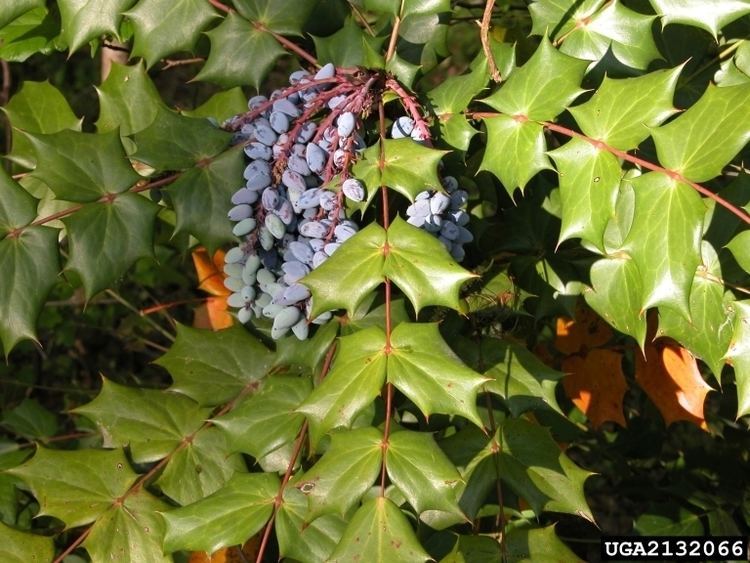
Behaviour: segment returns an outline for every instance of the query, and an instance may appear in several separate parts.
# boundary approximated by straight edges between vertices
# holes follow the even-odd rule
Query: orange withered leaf
[[[628,387],[622,368],[622,354],[613,350],[598,348],[589,351],[585,356],[571,356],[563,360],[562,368],[566,375],[562,382],[566,394],[579,409],[584,412],[594,427],[598,427],[606,421],[613,421],[624,427],[626,423],[623,412],[623,399]]]
[[[708,428],[704,416],[704,403],[707,393],[712,389],[701,376],[694,356],[684,348],[671,341],[660,340],[646,344],[644,357],[640,354],[636,354],[636,363],[635,376],[636,380],[660,411],[667,425],[680,420],[687,420],[704,429]]]
[[[575,319],[561,317],[556,320],[556,337],[554,343],[555,348],[562,353],[568,355],[577,353],[582,350],[598,347],[608,342],[613,337],[613,332],[610,326],[590,308],[580,301],[576,308]]]
[[[233,317],[228,313],[227,297],[232,293],[224,285],[225,275],[222,270],[222,265],[224,261],[224,251],[218,249],[211,260],[205,248],[201,247],[192,252],[192,256],[199,282],[198,288],[214,296],[207,299],[205,303],[196,309],[193,325],[197,328],[210,328],[214,330],[218,330],[232,326],[234,322]]]

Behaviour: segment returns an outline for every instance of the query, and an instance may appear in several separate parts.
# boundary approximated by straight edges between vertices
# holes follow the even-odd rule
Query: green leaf
[[[493,563],[497,561],[502,560],[503,556],[501,545],[496,539],[486,536],[479,535],[477,536],[459,536],[457,541],[450,553],[440,560],[440,563]]]
[[[382,170],[379,165],[380,155],[380,144],[373,145],[365,150],[352,169],[354,175],[366,184],[371,200],[379,187],[384,185],[397,191],[412,201],[419,192],[429,189],[443,190],[442,185],[437,175],[438,164],[447,151],[442,151],[426,147],[407,137],[406,139],[387,139],[383,141],[384,160]]]
[[[244,18],[230,13],[220,25],[206,33],[212,43],[208,59],[196,77],[196,80],[211,81],[224,87],[239,86],[249,84],[257,89],[278,58],[287,53],[271,35],[256,28]]]
[[[734,237],[726,246],[731,252],[737,262],[746,272],[750,273],[750,231],[743,231]]]
[[[387,233],[387,243],[388,247],[383,270],[384,275],[396,283],[412,304],[418,314],[423,307],[430,305],[444,306],[458,310],[460,306],[459,293],[463,283],[477,276],[459,266],[435,237],[397,217],[390,226]]]
[[[601,60],[609,50],[621,62],[633,68],[645,70],[651,62],[661,57],[652,34],[652,26],[655,16],[639,14],[625,7],[619,2],[611,2],[598,12],[577,19],[575,28],[568,31],[564,38],[559,32],[556,38],[562,41],[560,51],[578,58],[593,61]],[[569,0],[570,9],[574,7],[574,0]],[[539,3],[530,5],[531,10]]]
[[[750,414],[750,301],[737,301],[732,305],[735,311],[734,320],[734,331],[725,358],[731,362],[734,368],[737,391],[738,409],[737,418]]]
[[[220,417],[213,419],[213,423],[225,433],[231,450],[250,454],[257,459],[262,458],[284,445],[294,441],[304,421],[304,417],[294,411],[310,393],[313,386],[308,378],[292,377],[269,377],[260,391],[242,402],[228,413]]]
[[[539,47],[528,62],[513,72],[506,83],[496,92],[482,101],[498,111],[511,116],[522,116],[535,121],[551,120],[561,113],[571,102],[584,91],[579,86],[588,65],[588,62],[562,54],[553,47],[547,39],[543,39]],[[556,72],[549,72],[553,67]]]
[[[451,9],[449,0],[365,0],[364,5],[365,9],[376,12],[389,14],[403,18],[408,16],[436,14],[443,12],[447,12]]]
[[[242,174],[246,165],[243,152],[236,150],[228,150],[203,166],[197,166],[185,172],[165,190],[169,195],[176,214],[175,234],[188,233],[196,237],[208,250],[211,255],[222,245],[236,241],[236,237],[232,233],[232,225],[227,219],[227,214],[232,205],[231,196],[242,182]]]
[[[229,132],[223,131],[204,119],[187,117],[161,107],[150,125],[132,136],[138,150],[131,157],[145,163],[156,169],[165,170],[178,170],[190,168],[197,165],[204,165],[206,160],[216,155],[227,147],[232,136]]]
[[[718,280],[722,279],[720,262],[716,252],[710,244],[704,241],[702,245],[702,260],[694,278],[689,299],[690,322],[686,322],[682,315],[668,307],[660,307],[659,312],[659,326],[657,334],[674,338],[707,364],[719,381],[725,356],[732,334],[733,309],[732,305],[733,297],[732,293],[726,290]]]
[[[53,450],[39,447],[32,459],[21,466],[8,470],[10,474],[20,477],[29,487],[40,504],[39,516],[46,515],[53,516],[61,520],[70,528],[80,526],[94,521],[110,508],[113,503],[124,494],[135,481],[137,476],[132,470],[122,450],[77,450],[73,451]]]
[[[215,428],[206,428],[200,430],[188,444],[174,453],[170,458],[169,462],[155,484],[166,495],[179,504],[186,505],[200,500],[220,489],[237,472],[246,473],[246,466],[241,455],[231,454],[225,435]]]
[[[586,103],[570,108],[571,113],[585,135],[618,149],[626,151],[636,147],[651,134],[653,128],[658,126],[675,112],[672,102],[677,81],[683,65],[672,69],[659,70],[636,78],[614,79],[605,77],[601,85]]]
[[[463,364],[441,337],[437,324],[400,323],[393,331],[391,337],[392,350],[388,356],[387,379],[418,406],[425,416],[435,413],[460,415],[480,426],[482,425],[476,410],[476,395],[478,388],[488,380],[484,378]]]
[[[390,479],[400,490],[419,515],[428,510],[438,510],[464,517],[456,499],[456,487],[461,481],[461,477],[455,467],[435,442],[431,434],[427,433],[402,430],[393,433],[389,438],[386,453],[386,467]]]
[[[716,37],[719,31],[726,25],[750,12],[750,5],[744,0],[649,0],[657,14],[661,16],[663,25],[674,23],[680,23],[697,27],[704,29]]]
[[[397,217],[390,226],[387,233],[375,223],[369,225],[349,241],[329,260],[303,279],[302,283],[309,286],[313,294],[313,317],[324,311],[344,307],[352,314],[368,294],[387,277],[396,283],[413,304],[417,313],[425,306],[436,305],[459,309],[459,292],[463,283],[474,276],[456,263],[437,239]]]
[[[137,64],[130,66],[126,66],[114,63],[107,78],[97,90],[100,104],[99,118],[96,123],[98,132],[110,131],[119,128],[121,136],[129,136],[144,129],[153,122],[160,110],[165,107],[157,90],[144,68],[143,64]]]
[[[56,39],[59,35],[60,27],[59,21],[55,13],[51,13],[47,8],[39,7],[25,13],[3,28],[0,28],[0,58],[10,62],[23,62],[35,54],[50,55],[56,50]]]
[[[91,202],[109,194],[124,192],[140,180],[140,176],[134,171],[126,156],[117,131],[98,134],[86,133],[66,130],[51,134],[39,134],[25,133],[37,153],[38,163],[32,175],[47,184],[58,198],[77,202]]]
[[[65,98],[59,90],[48,82],[40,82],[26,81],[8,103],[4,109],[14,129],[12,133],[12,149],[6,157],[26,168],[33,168],[36,164],[36,156],[31,142],[22,132],[51,134],[67,129],[80,131],[82,122],[73,112]]]
[[[311,337],[304,341],[299,341],[293,334],[276,342],[276,353],[274,359],[273,366],[283,366],[291,372],[307,374],[315,372],[323,361],[331,346],[338,335],[340,324],[338,318],[334,318],[325,324],[317,328]]]
[[[319,60],[332,62],[338,67],[366,66],[371,67],[379,67],[383,65],[382,57],[373,57],[372,53],[380,52],[385,36],[374,37],[364,32],[353,17],[348,17],[341,28],[332,35],[325,37],[313,37],[315,45],[315,51]]]
[[[15,0],[12,2],[3,3],[0,7],[0,28],[3,28],[15,19],[29,11],[35,8],[40,8],[45,6],[45,0]]]
[[[193,504],[163,513],[163,517],[166,522],[166,530],[164,548],[171,552],[181,550],[206,551],[211,553],[223,547],[244,543],[246,539],[258,532],[272,514],[274,501],[280,482],[275,474],[246,473],[234,475],[224,487],[211,495]]]
[[[62,23],[61,30],[61,35],[67,44],[70,52],[73,53],[93,39],[103,35],[118,37],[119,26],[122,18],[121,13],[129,8],[134,4],[136,0],[60,0],[58,4]]]
[[[311,314],[313,318],[325,311],[343,308],[350,312],[354,311],[370,292],[383,282],[384,276],[383,271],[385,259],[384,248],[386,241],[386,231],[374,221],[361,230],[342,245],[333,256],[300,281],[310,288],[313,295],[313,309]]]
[[[581,22],[595,14],[605,2],[605,0],[536,0],[529,5],[529,10],[532,20],[532,34],[547,36],[553,39],[572,33]]]
[[[92,527],[83,544],[93,561],[105,561],[117,558],[133,561],[147,561],[157,563],[167,563],[173,561],[170,556],[164,555],[163,550],[164,522],[156,512],[168,510],[169,506],[146,491],[141,490],[136,493],[128,495],[122,503],[116,503],[98,519]]]
[[[59,426],[55,414],[51,412],[40,404],[37,400],[25,398],[20,404],[13,408],[6,411],[3,415],[0,424],[5,427],[10,429],[14,434],[34,440],[47,438],[52,436],[58,432]]]
[[[202,408],[193,400],[183,395],[160,390],[122,386],[104,377],[101,390],[97,397],[89,403],[76,408],[72,412],[85,416],[96,423],[102,432],[104,448],[112,448],[130,446],[131,455],[136,463],[146,463],[160,460],[171,452],[188,436],[192,435],[201,425],[210,412],[210,408]]]
[[[140,0],[136,6],[124,14],[132,23],[134,30],[134,41],[131,57],[143,57],[149,68],[165,56],[180,51],[191,51],[201,31],[218,16],[209,3],[202,0]]]
[[[52,537],[29,533],[17,530],[0,521],[0,559],[7,563],[45,563],[54,559],[54,543]]]
[[[638,265],[625,253],[619,253],[611,257],[598,260],[593,264],[590,271],[591,289],[586,289],[583,294],[588,305],[617,330],[634,338],[643,349],[646,335],[646,316],[641,306],[644,302],[643,281]]]
[[[705,532],[700,515],[674,503],[665,503],[661,504],[655,504],[635,519],[634,530],[639,534],[650,536],[656,535],[665,536],[703,536]]]
[[[6,356],[21,339],[36,339],[35,324],[48,294],[55,284],[59,270],[58,239],[59,230],[41,226],[28,227],[17,237],[6,237],[0,241],[0,337]]]
[[[750,117],[750,109],[746,103],[750,93],[750,84],[724,87],[720,88],[709,84],[708,88],[698,101],[673,121],[652,131],[660,163],[667,169],[677,171],[690,180],[697,182],[705,181],[720,175],[723,167],[734,158],[750,139],[750,128],[748,124]]]
[[[65,269],[76,271],[81,276],[87,300],[112,285],[141,257],[153,257],[153,238],[154,220],[159,211],[159,206],[142,196],[129,193],[116,197],[112,202],[90,203],[85,205],[74,214],[63,219],[70,243],[70,256]]]
[[[282,34],[301,35],[303,26],[315,7],[315,3],[309,2],[300,3],[294,0],[234,0],[233,2],[238,12],[246,18],[262,24],[273,31]]]
[[[0,169],[0,239],[13,230],[19,228],[24,227],[34,220],[37,215],[37,200],[27,191],[12,179],[4,170]]]
[[[520,563],[533,563],[539,561],[574,563],[582,561],[579,557],[568,548],[566,544],[561,541],[555,532],[555,526],[550,526],[543,528],[537,528],[517,527],[509,530],[505,543],[505,551],[509,560]]]
[[[247,99],[241,88],[236,87],[215,94],[198,107],[193,110],[183,111],[184,115],[191,117],[213,119],[220,123],[233,116],[247,111]]]
[[[379,395],[386,376],[385,334],[380,327],[371,327],[349,336],[341,337],[337,354],[333,362],[331,371],[322,382],[299,407],[296,411],[306,414],[311,423],[311,437],[313,443],[317,443],[320,437],[331,429],[338,427],[348,427],[357,415]]]
[[[508,115],[498,115],[483,119],[487,129],[487,147],[480,168],[494,174],[502,183],[507,193],[512,197],[517,186],[523,191],[529,180],[542,170],[553,168],[546,154],[546,142],[542,125],[532,122],[520,120]]]
[[[574,138],[560,148],[549,153],[554,160],[559,174],[562,215],[559,242],[574,238],[580,238],[591,243],[600,250],[604,250],[604,234],[607,224],[613,217],[621,179],[623,172],[617,158],[610,153],[599,149],[584,139]]]
[[[412,563],[429,560],[430,556],[422,548],[407,519],[398,507],[385,497],[378,496],[362,505],[352,518],[329,561],[333,563],[359,560],[362,554],[368,554],[368,558],[373,561],[395,563]]]
[[[286,487],[283,502],[277,514],[275,526],[276,535],[279,546],[279,553],[281,557],[314,563],[325,563],[338,543],[346,525],[343,519],[335,515],[330,514],[316,519],[311,522],[307,522],[308,502],[303,493],[295,487]]]
[[[371,427],[332,433],[330,447],[318,462],[309,469],[295,485],[308,498],[309,512],[305,517],[306,521],[313,521],[319,516],[332,513],[344,517],[359,501],[375,481],[381,470],[383,433],[379,430]]]
[[[624,250],[629,253],[639,270],[643,287],[643,300],[640,311],[658,305],[671,306],[687,316],[689,312],[689,296],[693,278],[700,259],[700,245],[705,207],[700,197],[692,188],[661,173],[653,172],[632,179],[635,193],[635,209],[632,227],[624,245]]]
[[[193,398],[202,405],[214,406],[225,402],[235,397],[246,385],[259,385],[258,380],[266,375],[272,360],[272,355],[262,343],[252,336],[243,327],[234,327],[218,331],[191,328],[178,323],[176,341],[165,355],[154,362],[168,370],[174,382],[170,389]],[[212,382],[209,387],[205,382]]]

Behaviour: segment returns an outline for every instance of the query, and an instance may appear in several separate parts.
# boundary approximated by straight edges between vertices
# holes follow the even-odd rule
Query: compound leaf
[[[391,563],[412,563],[429,560],[430,556],[426,553],[420,544],[406,517],[392,501],[382,496],[378,496],[362,505],[351,519],[340,541],[329,560],[332,563],[358,560],[364,552],[374,561],[387,561]]]
[[[159,390],[130,387],[117,384],[104,377],[100,393],[94,400],[71,411],[86,416],[97,424],[103,436],[103,445],[107,448],[129,446],[135,463],[143,463],[156,461],[166,456],[186,437],[195,432],[201,425],[210,412],[210,408],[202,408],[194,401],[184,395]]]
[[[154,220],[159,210],[159,206],[142,196],[128,192],[117,197],[111,202],[99,202],[86,204],[74,214],[63,219],[70,242],[70,257],[65,268],[76,272],[81,276],[87,300],[116,282],[138,258],[153,256],[153,240]]]
[[[272,514],[274,501],[280,482],[277,475],[269,473],[239,473],[234,475],[224,487],[207,497],[195,503],[166,512],[162,514],[166,524],[164,547],[167,551],[189,550],[213,552],[223,547],[242,543],[248,538],[258,532]]]
[[[313,521],[318,517],[325,514],[336,514],[343,517],[361,498],[373,484],[381,469],[383,449],[382,447],[383,435],[381,431],[372,427],[336,432],[331,435],[331,446],[316,464],[311,467],[295,485],[307,498],[309,505],[309,513],[305,516],[306,521]]]
[[[178,323],[176,340],[168,352],[155,362],[168,370],[174,382],[170,389],[193,398],[202,405],[214,406],[232,399],[248,384],[258,385],[258,381],[267,373],[272,361],[272,354],[262,343],[241,327],[234,327],[219,331],[191,328]],[[211,386],[205,385],[210,380]]]
[[[165,107],[157,90],[147,73],[142,63],[129,66],[114,63],[107,78],[97,89],[100,107],[99,117],[96,123],[98,132],[108,131],[119,128],[121,136],[131,135],[146,128],[156,117],[160,110]]]
[[[673,121],[652,131],[652,135],[656,146],[659,161],[665,168],[679,172],[685,177],[696,182],[706,181],[720,175],[723,167],[734,158],[750,139],[750,108],[746,102],[750,94],[750,84],[723,87],[719,88],[709,83],[708,88],[698,101]]]
[[[8,473],[20,477],[29,487],[41,505],[39,515],[53,516],[63,521],[69,528],[80,526],[94,521],[110,508],[113,503],[124,494],[135,481],[137,476],[130,466],[122,449],[108,450],[77,450],[73,451],[55,450],[39,447],[32,459],[18,467],[10,469]]]

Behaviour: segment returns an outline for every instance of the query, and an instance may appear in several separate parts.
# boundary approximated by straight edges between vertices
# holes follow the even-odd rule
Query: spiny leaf
[[[120,504],[115,504],[96,521],[83,544],[94,562],[117,558],[133,561],[147,561],[157,563],[168,563],[172,561],[171,557],[163,554],[164,523],[156,512],[168,510],[169,506],[146,491],[142,490],[130,495]]]
[[[180,51],[191,51],[201,31],[218,15],[211,7],[209,3],[201,0],[142,0],[125,14],[132,22],[134,30],[134,43],[131,56],[144,58],[149,68],[165,56]]]
[[[506,83],[496,92],[482,101],[496,110],[510,116],[524,116],[531,120],[540,121],[553,119],[559,114],[581,93],[580,84],[588,63],[563,54],[553,47],[547,39],[543,39],[539,47],[528,62],[513,72]],[[556,72],[550,72],[549,68],[554,68]]]
[[[303,493],[295,487],[286,487],[283,502],[277,514],[275,529],[278,543],[280,556],[301,561],[309,561],[313,563],[323,563],[328,560],[330,555],[339,541],[347,522],[340,517],[332,514],[325,515],[310,522],[306,520],[308,512],[308,502]]]
[[[87,299],[115,283],[139,258],[153,256],[153,238],[154,220],[160,207],[144,197],[130,193],[120,195],[112,202],[101,202],[85,204],[78,212],[63,219],[70,242],[70,257],[65,268],[77,272],[81,277]]]
[[[543,528],[516,527],[510,530],[505,541],[505,549],[509,560],[520,563],[532,563],[539,561],[577,563],[582,561],[576,554],[569,549],[565,543],[561,541],[555,532],[555,526],[548,526]]]
[[[396,505],[385,497],[378,496],[362,505],[352,518],[329,561],[333,563],[358,560],[365,552],[371,560],[393,563],[412,563],[429,560],[430,556],[422,548],[407,519]]]
[[[225,435],[215,428],[204,428],[184,447],[176,451],[170,458],[166,467],[155,483],[165,495],[181,505],[186,505],[200,500],[220,489],[236,472],[246,473],[246,466],[242,456],[230,453]]]
[[[235,87],[228,90],[218,92],[212,96],[198,107],[192,110],[188,110],[182,111],[182,114],[190,117],[213,119],[220,123],[231,117],[247,110],[247,98],[240,87]]]
[[[20,477],[29,487],[41,505],[39,515],[48,515],[58,518],[71,528],[83,525],[94,521],[111,508],[112,504],[125,493],[137,478],[130,466],[122,449],[110,450],[77,450],[73,451],[53,450],[39,447],[31,460],[18,467],[8,470],[10,474]]]
[[[248,84],[258,88],[276,60],[286,52],[270,34],[253,27],[251,23],[236,14],[230,13],[220,25],[206,33],[212,43],[208,59],[196,77],[196,80],[211,81],[224,87],[239,86]],[[236,55],[243,52],[242,56]]]
[[[82,122],[73,112],[60,90],[53,86],[48,81],[42,82],[25,81],[18,92],[13,96],[4,109],[13,127],[12,136],[12,149],[6,156],[11,160],[26,168],[33,168],[36,164],[36,155],[30,140],[21,132],[38,133],[54,133],[67,129],[80,131]]]
[[[659,70],[639,77],[620,79],[605,78],[589,101],[569,109],[581,129],[587,136],[621,150],[629,150],[636,147],[651,134],[651,129],[659,125],[675,112],[672,102],[677,81],[683,66],[672,69]]]
[[[132,136],[137,148],[132,157],[157,169],[164,170],[178,170],[190,168],[197,165],[205,165],[205,161],[221,152],[230,142],[232,134],[218,128],[205,119],[184,116],[162,107],[158,111],[155,118],[150,125]]]
[[[623,247],[629,253],[639,270],[643,286],[642,310],[658,305],[671,306],[687,316],[689,312],[689,294],[695,272],[700,260],[700,242],[705,208],[699,195],[690,187],[659,173],[652,172],[631,180],[635,191],[635,209],[632,227]]]
[[[442,185],[437,175],[437,165],[447,152],[426,147],[407,137],[406,139],[384,139],[383,144],[383,168],[379,166],[381,148],[379,143],[366,149],[353,167],[353,174],[366,184],[371,199],[381,185],[386,185],[413,201],[417,194],[428,189],[442,190]]]
[[[2,169],[0,169],[0,237],[4,237],[9,232],[27,225],[36,218],[37,200],[16,182]]]
[[[2,417],[1,422],[2,426],[10,430],[17,435],[32,440],[39,440],[43,441],[57,433],[59,428],[56,416],[50,411],[44,407],[35,399],[24,398],[19,404],[11,409],[6,410]]]
[[[197,166],[185,172],[165,190],[169,195],[177,216],[175,235],[181,233],[189,233],[194,236],[212,252],[222,245],[236,240],[231,230],[231,223],[225,219],[231,206],[231,195],[237,190],[245,165],[243,152],[235,150],[228,150],[210,161],[207,166]]]
[[[662,18],[663,25],[674,23],[681,23],[705,29],[715,37],[724,26],[750,12],[750,5],[744,0],[649,0],[654,9]]]
[[[456,543],[450,553],[440,560],[440,563],[492,563],[503,559],[503,554],[501,544],[495,539],[487,536],[479,535],[474,536],[458,536]]]
[[[25,133],[36,151],[38,163],[32,175],[47,184],[58,198],[69,201],[82,202],[94,201],[108,194],[124,192],[141,179],[133,169],[126,156],[117,131],[95,134],[65,130],[51,134]]]
[[[734,322],[734,330],[726,356],[733,364],[737,389],[738,405],[737,418],[750,414],[750,301],[737,301],[732,305],[735,311]]]
[[[202,405],[216,406],[234,397],[247,385],[255,382],[264,376],[271,364],[272,356],[268,349],[242,327],[234,327],[220,331],[215,331],[195,329],[178,324],[176,341],[167,353],[155,362],[168,370],[174,382],[170,389],[184,394],[196,400]],[[211,382],[210,386],[205,385],[207,381]]]
[[[584,0],[576,2],[576,0],[550,0],[542,1],[536,0],[529,5],[529,10],[532,20],[532,34],[539,35],[547,35],[553,39],[566,35],[575,30],[578,23],[590,17],[598,11],[606,0]]]
[[[635,379],[658,408],[667,425],[679,420],[687,420],[705,429],[704,406],[705,397],[712,389],[702,378],[694,358],[685,348],[670,342],[648,343],[645,348],[645,358],[640,354],[636,354]]]
[[[276,475],[268,473],[236,473],[223,488],[201,500],[190,505],[169,511],[162,514],[166,524],[164,547],[167,551],[194,550],[213,552],[223,547],[242,543],[249,537],[258,532],[273,512],[273,504],[280,482]]]
[[[99,117],[96,123],[98,132],[108,131],[119,128],[121,135],[128,136],[144,129],[153,122],[160,110],[165,107],[157,90],[141,63],[129,66],[114,63],[107,78],[97,90],[100,106]]]
[[[580,139],[574,139],[549,154],[555,161],[559,173],[562,210],[562,222],[559,239],[560,242],[573,238],[580,238],[591,243],[602,251],[604,248],[603,236],[607,224],[614,214],[618,191],[623,172],[616,157],[610,153],[598,149],[587,141]]]
[[[720,175],[723,167],[734,158],[750,139],[750,109],[746,102],[750,94],[750,84],[723,87],[719,88],[709,83],[708,89],[698,101],[673,121],[652,131],[652,135],[656,146],[659,162],[667,169],[677,171],[690,180],[697,182],[705,181]]]
[[[329,61],[340,67],[361,66],[373,67],[377,68],[383,66],[382,57],[372,55],[379,52],[386,37],[374,37],[364,32],[353,17],[348,17],[341,28],[333,34],[326,37],[313,37],[315,44],[317,57],[322,61]]]
[[[447,252],[442,244],[433,236],[420,229],[414,228],[398,216],[390,226],[387,232],[387,250],[383,270],[383,274],[397,284],[413,305],[417,314],[424,306],[435,305],[459,309],[459,291],[464,282],[476,276],[458,265]]]
[[[208,293],[212,296],[207,299],[205,303],[196,309],[193,324],[193,328],[210,328],[215,331],[230,327],[235,323],[228,310],[227,297],[232,293],[223,285],[227,275],[221,270],[224,264],[225,251],[220,250],[215,252],[212,259],[208,259],[208,254],[205,248],[200,247],[191,253],[199,283],[198,288]]]
[[[54,543],[52,537],[20,531],[12,528],[0,520],[0,557],[4,562],[11,563],[43,563],[53,560],[54,556]]]
[[[587,417],[595,429],[607,421],[613,421],[625,428],[626,424],[623,412],[623,400],[628,387],[622,368],[622,354],[613,350],[596,348],[590,351],[582,357],[578,355],[571,356],[563,360],[562,369],[567,373],[562,383],[566,393],[571,400]]]
[[[370,427],[332,433],[330,447],[317,463],[311,467],[294,485],[308,498],[309,510],[305,521],[313,521],[323,514],[336,514],[344,517],[352,507],[356,505],[364,494],[373,484],[381,469],[383,448],[382,447],[383,435],[381,431]]]
[[[393,331],[391,337],[392,350],[388,355],[388,364],[387,377],[390,382],[415,403],[426,416],[435,413],[461,415],[481,427],[475,404],[477,390],[487,380],[463,364],[443,340],[436,324],[401,323]]]
[[[291,0],[234,0],[234,4],[240,14],[248,19],[262,24],[271,30],[281,34],[301,35],[303,26],[316,5],[308,2],[301,3]]]
[[[509,115],[497,115],[483,119],[487,130],[487,147],[480,168],[490,172],[499,178],[507,193],[512,197],[517,186],[522,192],[529,180],[539,172],[553,167],[546,155],[546,142],[543,128],[540,124],[519,119]]]
[[[295,439],[305,418],[294,411],[310,393],[313,386],[308,378],[286,377],[269,377],[266,381],[261,391],[246,399],[228,413],[218,418],[213,419],[213,423],[226,434],[229,446],[232,450],[247,453],[258,459],[262,458]]]
[[[726,246],[731,252],[737,262],[745,271],[750,273],[750,231],[743,231],[734,237]]]
[[[320,366],[339,332],[340,324],[338,319],[334,318],[318,328],[313,335],[304,342],[300,342],[295,336],[291,335],[276,342],[276,351],[273,366],[283,366],[287,369],[303,373],[314,373]]]
[[[721,267],[717,253],[707,241],[702,242],[702,262],[697,271],[691,288],[689,302],[690,321],[686,322],[680,313],[668,307],[659,307],[659,324],[657,335],[671,337],[679,342],[704,361],[719,380],[724,360],[724,356],[728,348],[732,333],[733,307],[732,308],[733,294],[726,290],[718,280],[722,280]]]
[[[6,356],[21,339],[36,339],[35,323],[48,294],[54,285],[59,271],[58,238],[58,230],[41,226],[27,228],[16,238],[6,237],[0,241],[0,337]]]
[[[131,7],[137,0],[58,0],[62,24],[61,29],[61,36],[66,42],[71,53],[76,51],[92,40],[102,35],[118,36],[120,22],[122,18],[121,13]]]
[[[356,416],[377,397],[381,390],[386,374],[385,334],[380,327],[372,327],[342,338],[331,371],[322,382],[302,404],[297,410],[307,415],[311,423],[311,435],[313,443],[317,443],[318,439],[330,429],[343,426],[348,427]]]
[[[365,0],[364,5],[365,9],[376,12],[385,13],[403,18],[409,16],[435,14],[450,11],[450,4],[448,0]]]
[[[130,446],[131,455],[136,463],[156,462],[171,452],[183,439],[196,431],[210,412],[210,408],[202,408],[193,400],[183,395],[159,390],[122,386],[104,377],[99,395],[89,403],[76,408],[72,412],[83,415],[95,422],[102,432],[104,447],[109,448]]]
[[[0,5],[0,28],[4,27],[12,21],[27,12],[35,8],[43,7],[45,4],[45,0],[15,0],[12,2],[7,2]]]
[[[386,453],[386,467],[390,479],[400,490],[419,515],[427,510],[438,510],[464,517],[456,499],[456,488],[462,478],[454,466],[428,433],[400,430],[392,434],[389,438]]]
[[[59,20],[54,13],[43,7],[39,7],[26,12],[4,27],[0,29],[0,58],[10,62],[23,62],[32,56],[38,54],[49,55],[59,48],[55,39],[59,36],[60,27]]]

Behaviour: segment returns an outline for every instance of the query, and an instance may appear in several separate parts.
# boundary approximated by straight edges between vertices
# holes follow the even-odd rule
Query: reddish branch
[[[497,67],[490,45],[489,32],[495,0],[488,0],[486,3],[480,27],[480,37],[483,51],[487,60],[491,77],[496,82],[500,82],[502,77]]]
[[[536,122],[548,129],[562,134],[572,138],[578,138],[586,141],[598,149],[606,151],[616,156],[643,168],[653,171],[663,173],[675,181],[686,184],[708,198],[713,200],[746,223],[750,225],[750,215],[707,188],[690,180],[677,171],[668,169],[615,148],[605,143],[568,128],[549,121]],[[466,115],[474,119],[478,119],[498,117],[503,114],[489,112],[467,112]],[[513,116],[520,121],[529,121],[525,115]]]

